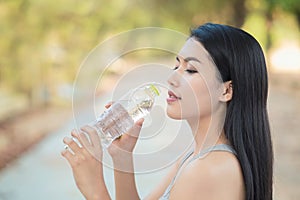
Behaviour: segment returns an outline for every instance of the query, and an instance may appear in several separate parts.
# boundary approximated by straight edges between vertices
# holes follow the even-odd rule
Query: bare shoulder
[[[177,197],[173,199],[212,199],[223,199],[240,200],[244,199],[244,184],[242,172],[238,159],[232,154],[227,152],[212,152],[208,154],[204,157],[191,162],[190,164],[185,167],[177,181],[171,193],[171,197]]]
[[[146,200],[159,199],[163,194],[171,182],[179,168],[180,164],[181,163],[183,158],[186,154],[188,152],[185,152],[182,156],[178,158],[174,164],[172,166],[169,172],[168,173],[156,187],[152,192],[145,197]]]

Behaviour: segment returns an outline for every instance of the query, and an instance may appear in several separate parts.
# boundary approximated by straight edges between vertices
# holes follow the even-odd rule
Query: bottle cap
[[[150,84],[150,88],[158,97],[160,95],[159,90],[152,84]]]

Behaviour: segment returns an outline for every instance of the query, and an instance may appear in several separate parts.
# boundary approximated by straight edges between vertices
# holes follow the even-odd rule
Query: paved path
[[[270,87],[269,110],[270,122],[273,139],[275,158],[274,175],[275,187],[274,185],[275,193],[275,200],[299,200],[300,198],[300,159],[300,93],[299,88],[294,90],[289,90]]]
[[[75,186],[70,168],[65,160],[60,156],[60,152],[63,148],[62,139],[74,126],[73,121],[68,121],[66,125],[59,130],[51,134],[40,143],[30,150],[4,170],[0,172],[0,200],[65,200],[69,199],[76,200],[84,199],[78,191]],[[275,150],[275,199],[293,200],[300,199],[300,144],[299,126],[300,118],[300,103],[299,95],[271,88],[270,99],[270,122],[272,127]],[[149,192],[167,170],[166,169],[153,173],[138,175],[137,181],[140,185],[139,190],[142,196]],[[112,180],[113,178],[111,169],[105,169],[105,178],[112,194],[113,190]]]

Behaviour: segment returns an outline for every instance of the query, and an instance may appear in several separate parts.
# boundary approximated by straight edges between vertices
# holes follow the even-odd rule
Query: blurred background
[[[52,159],[61,159],[59,153],[62,143],[50,136],[63,132],[67,134],[72,126],[72,96],[73,84],[80,65],[89,52],[102,41],[116,34],[135,28],[152,26],[172,29],[188,35],[190,29],[206,22],[227,24],[242,28],[255,36],[264,49],[268,64],[270,81],[269,112],[274,144],[275,158],[275,170],[274,179],[275,199],[300,199],[300,146],[300,33],[300,0],[212,0],[208,1],[202,0],[153,0],[149,1],[135,0],[60,0],[0,0],[0,154],[0,199],[23,199],[17,193],[26,191],[24,199],[39,199],[36,193],[40,190],[49,195],[48,199],[55,199],[51,196],[58,191],[38,189],[39,181],[54,184],[62,178],[57,175],[49,175],[49,171],[41,169],[45,165],[52,171],[59,170],[56,166],[56,161],[46,159],[46,164],[42,165],[37,165],[32,157],[40,156],[44,158],[49,154],[36,155],[39,152],[57,150],[53,156],[60,157]],[[106,74],[106,80],[97,92],[101,95],[110,90],[113,86],[118,77],[122,75],[122,70],[115,70]],[[69,199],[63,193],[76,186],[66,182],[56,199]],[[60,175],[71,172],[69,168],[65,168],[65,172],[60,171]],[[35,169],[39,171],[41,179],[35,179],[36,173]],[[24,187],[16,186],[20,181],[24,181]],[[80,193],[69,192],[81,199]],[[130,62],[135,62],[135,58],[131,55]],[[27,183],[25,179],[32,179],[36,180]],[[43,149],[46,144],[47,150]]]

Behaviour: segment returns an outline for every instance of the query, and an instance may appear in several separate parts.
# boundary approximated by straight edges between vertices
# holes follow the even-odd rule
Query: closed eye
[[[185,70],[185,71],[191,74],[195,73],[199,73],[198,72],[197,70],[192,70],[189,69]]]
[[[176,70],[180,67],[176,66],[172,69],[175,70]]]

